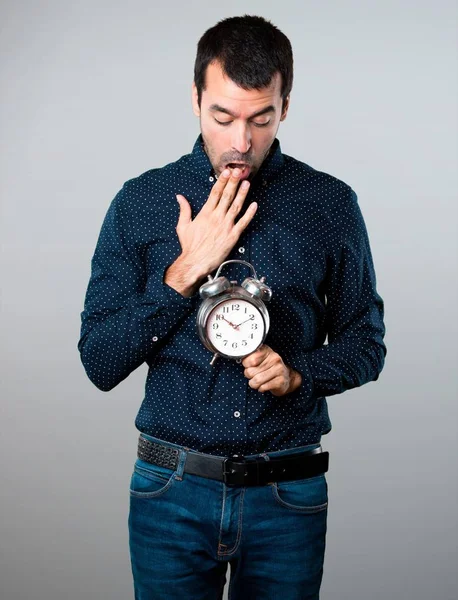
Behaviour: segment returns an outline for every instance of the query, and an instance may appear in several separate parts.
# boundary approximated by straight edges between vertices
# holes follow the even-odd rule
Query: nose
[[[250,128],[246,124],[240,123],[239,126],[234,128],[233,130],[232,145],[233,149],[237,151],[242,154],[248,152],[251,146],[251,135]]]

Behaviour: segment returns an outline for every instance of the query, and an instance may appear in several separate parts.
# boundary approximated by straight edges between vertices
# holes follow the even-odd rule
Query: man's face
[[[213,62],[206,69],[206,89],[202,91],[201,106],[198,105],[196,87],[193,82],[193,111],[200,119],[200,125],[206,152],[218,177],[226,167],[233,168],[238,167],[242,169],[241,179],[251,179],[256,173],[267,155],[276,135],[280,123],[286,116],[289,101],[289,97],[282,112],[281,75],[277,72],[267,88],[246,90],[237,85],[223,73],[219,63]]]

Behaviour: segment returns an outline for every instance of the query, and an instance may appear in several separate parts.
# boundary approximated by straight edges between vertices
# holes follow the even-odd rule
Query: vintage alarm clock
[[[267,309],[264,303],[270,300],[272,295],[271,289],[265,284],[265,276],[258,279],[254,267],[248,262],[241,260],[229,260],[222,263],[213,278],[208,274],[208,281],[200,287],[199,294],[203,300],[197,315],[197,328],[200,339],[203,343],[214,355],[209,364],[213,365],[218,356],[236,360],[240,362],[244,357],[253,352],[263,343],[268,332],[270,323]],[[237,263],[244,264],[252,270],[253,276],[245,279],[241,285],[220,275],[222,268],[229,263]]]

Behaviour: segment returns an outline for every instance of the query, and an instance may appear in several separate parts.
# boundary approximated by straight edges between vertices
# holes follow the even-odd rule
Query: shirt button
[[[240,417],[240,413],[239,411],[235,411],[234,413],[234,417],[238,418]]]
[[[214,177],[212,176],[210,176],[209,179],[210,182],[213,182],[214,181]]]
[[[157,336],[153,336],[152,340],[153,342],[157,342],[158,341],[158,337]]]
[[[242,245],[241,247],[239,247],[238,251],[240,254],[244,254],[245,253],[245,249]]]
[[[263,186],[267,186],[268,185],[268,181],[267,180],[263,180],[262,183]]]

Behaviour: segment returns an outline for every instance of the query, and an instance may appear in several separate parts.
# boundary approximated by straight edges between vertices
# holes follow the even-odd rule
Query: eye
[[[253,124],[257,127],[265,127],[270,124],[270,118],[268,121],[260,123],[258,122],[253,121]]]
[[[218,119],[215,118],[216,123],[217,123],[222,126],[227,126],[231,124],[233,122],[231,121],[223,122],[218,120]]]

